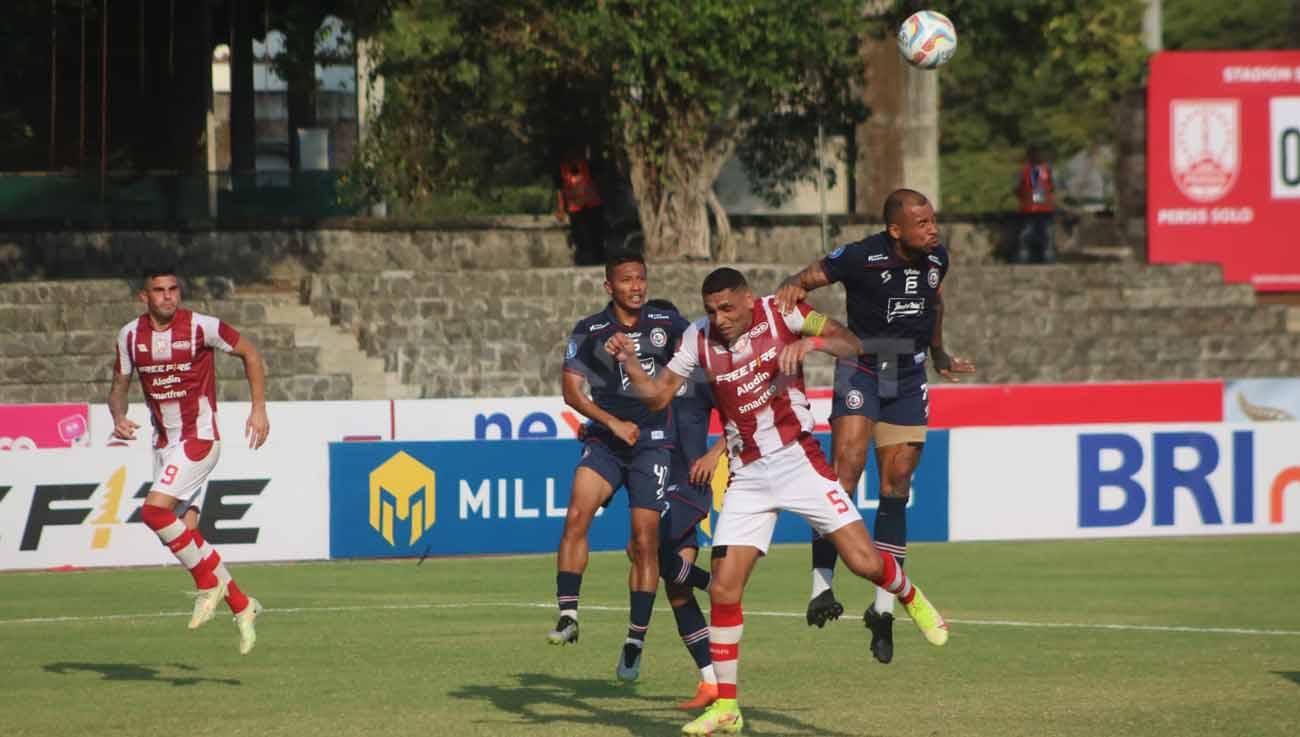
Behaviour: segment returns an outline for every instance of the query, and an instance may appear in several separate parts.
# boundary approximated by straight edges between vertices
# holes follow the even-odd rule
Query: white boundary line
[[[951,623],[963,625],[1026,628],[1076,629],[1260,636],[1300,636],[1300,630],[1265,629],[1229,627],[1206,627],[1171,625],[1149,625],[1098,623],[1040,622],[999,620],[948,619]],[[276,614],[325,613],[363,611],[383,611],[496,608],[555,609],[552,603],[488,602],[443,603],[267,608],[266,612]],[[189,611],[171,611],[166,612],[0,619],[0,625],[47,624],[117,621],[129,621],[188,616]],[[751,610],[744,613],[750,616],[791,618],[803,618],[805,613]],[[581,611],[626,612],[626,607],[584,604]]]

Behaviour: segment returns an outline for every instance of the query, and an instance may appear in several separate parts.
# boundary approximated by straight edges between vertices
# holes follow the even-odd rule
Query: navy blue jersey
[[[938,245],[933,252],[913,262],[904,261],[896,255],[893,243],[887,232],[883,231],[865,239],[839,247],[822,259],[822,268],[832,283],[841,283],[845,287],[848,326],[863,342],[872,365],[876,351],[867,342],[885,339],[911,346],[889,351],[900,355],[911,353],[923,356],[929,349],[933,335],[940,286],[949,268],[949,253],[943,244]]]
[[[605,350],[605,342],[616,332],[623,332],[636,343],[638,357],[644,371],[652,377],[664,369],[674,353],[689,322],[674,311],[643,308],[636,323],[628,328],[615,318],[611,302],[603,311],[580,320],[575,326],[566,347],[564,370],[582,375],[590,387],[592,398],[596,405],[619,419],[634,422],[640,429],[637,447],[657,447],[674,444],[675,430],[671,408],[658,412],[651,411],[635,394],[622,366]],[[593,421],[588,424],[588,436],[608,443],[615,449],[628,447],[601,424]]]
[[[701,368],[697,367],[696,374],[683,384],[672,404],[677,435],[677,441],[673,456],[673,464],[683,463],[687,471],[693,463],[708,451],[708,433],[710,416],[714,405],[710,386]]]

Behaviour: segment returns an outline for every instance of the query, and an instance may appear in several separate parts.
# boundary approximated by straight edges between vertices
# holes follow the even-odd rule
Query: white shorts
[[[715,547],[728,545],[757,547],[763,554],[767,552],[780,511],[791,511],[802,517],[823,537],[848,524],[861,521],[861,515],[837,480],[817,441],[809,435],[801,440],[744,465],[733,474],[725,494],[712,543]]]
[[[220,456],[220,441],[186,440],[174,446],[154,450],[154,482],[151,490],[173,497],[179,501],[174,511],[179,519],[192,507],[201,510],[203,494],[206,490],[208,479]],[[191,456],[201,453],[210,442],[211,446],[198,460]]]

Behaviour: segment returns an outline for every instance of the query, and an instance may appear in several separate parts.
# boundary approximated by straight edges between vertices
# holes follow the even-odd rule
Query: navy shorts
[[[686,548],[700,548],[697,524],[707,517],[711,503],[712,491],[710,485],[694,486],[689,483],[689,466],[677,471],[682,464],[675,464],[667,494],[668,505],[661,517],[659,538],[661,554],[674,554]]]
[[[878,374],[855,361],[840,361],[836,365],[831,420],[843,416],[864,416],[874,421],[903,426],[924,426],[928,424],[928,389],[926,369],[923,363],[898,369],[895,379],[881,379]]]
[[[644,508],[663,513],[670,465],[670,450],[666,448],[633,448],[616,451],[611,449],[603,442],[592,439],[584,442],[582,457],[578,466],[592,469],[608,482],[616,492],[620,487],[627,488],[629,506],[633,508]]]

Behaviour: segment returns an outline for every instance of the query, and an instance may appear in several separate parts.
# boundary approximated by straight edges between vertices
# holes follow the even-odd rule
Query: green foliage
[[[815,159],[811,142],[819,120],[830,130],[843,128],[866,114],[852,89],[860,68],[856,50],[862,24],[857,0],[686,0],[671,3],[646,0],[477,2],[466,0],[407,0],[396,8],[387,27],[377,36],[387,88],[385,104],[356,174],[370,196],[415,201],[454,192],[484,193],[510,184],[546,181],[564,149],[579,143],[619,163],[634,157],[653,172],[656,185],[672,187],[707,169],[705,151],[731,151],[735,146],[762,182],[789,187],[791,176],[810,176]]]
[[[960,213],[983,213],[1015,210],[1017,201],[1012,193],[1012,178],[1023,162],[1024,151],[1021,147],[999,146],[995,147],[952,151],[940,157],[940,171],[943,188],[943,206],[945,211]]]
[[[1292,0],[1236,0],[1232,3],[1218,0],[1163,0],[1163,43],[1165,48],[1172,50],[1218,49],[1277,49],[1295,47],[1297,28],[1300,24],[1300,6]]]
[[[1142,0],[1050,0],[1028,3],[1018,0],[956,0],[947,11],[959,30],[960,50],[942,74],[944,129],[941,143],[944,154],[993,147],[1023,147],[1031,142],[1044,144],[1063,155],[1112,139],[1112,102],[1140,87],[1146,56],[1141,36]]]
[[[1089,146],[1113,140],[1113,103],[1140,87],[1147,54],[1140,34],[1144,0],[953,0],[936,8],[948,15],[958,29],[959,47],[952,61],[940,72],[942,119],[940,147],[945,208],[967,212],[1009,209],[1013,205],[1008,183],[1028,144],[1039,144],[1062,158]],[[886,20],[894,26],[917,7],[917,3],[899,0]]]

